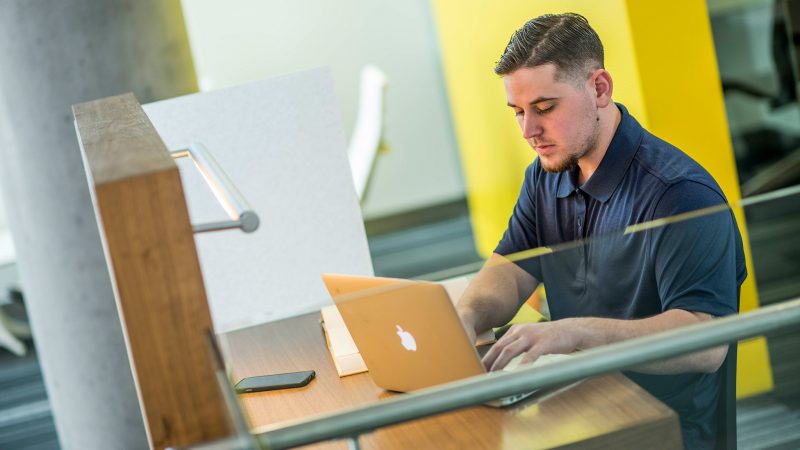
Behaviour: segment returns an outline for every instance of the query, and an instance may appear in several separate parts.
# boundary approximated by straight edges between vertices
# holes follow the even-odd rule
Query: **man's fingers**
[[[484,361],[484,365],[491,371],[499,370],[505,367],[512,359],[526,350],[529,344],[526,340],[520,338],[504,346],[497,354],[494,360],[490,361]]]
[[[501,344],[502,340],[494,344],[484,356],[482,362],[487,369],[491,367],[492,364],[495,360],[504,346]]]
[[[513,333],[512,334],[510,329],[506,334],[495,343],[484,356],[482,361],[487,369],[491,367],[494,362],[500,354],[505,348],[513,342],[517,340]]]
[[[519,354],[527,350],[529,345],[529,340],[523,331],[526,327],[519,325],[512,325],[509,329],[490,349],[484,357],[482,361],[487,370],[498,370],[504,367],[512,359]],[[506,349],[514,344],[514,347],[509,350]],[[506,355],[501,360],[500,356],[504,354]]]
[[[494,371],[503,369],[512,359],[526,350],[528,345],[527,341],[523,339],[519,339],[506,346],[500,353],[496,360],[493,363],[489,370]]]
[[[534,346],[526,352],[525,356],[521,359],[520,364],[526,364],[531,363],[537,360],[542,354],[541,349]]]

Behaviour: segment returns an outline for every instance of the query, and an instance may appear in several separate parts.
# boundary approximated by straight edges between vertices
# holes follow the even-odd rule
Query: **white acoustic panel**
[[[327,69],[316,69],[226,89],[181,97],[144,105],[144,109],[170,150],[181,149],[196,141],[204,144],[260,217],[261,225],[256,232],[248,234],[235,230],[196,234],[195,238],[215,329],[222,332],[317,310],[331,302],[319,275],[324,272],[372,275],[373,271],[363,222],[346,154],[346,144],[334,98],[332,77]],[[192,163],[187,159],[178,161],[192,223],[227,220],[227,216]]]

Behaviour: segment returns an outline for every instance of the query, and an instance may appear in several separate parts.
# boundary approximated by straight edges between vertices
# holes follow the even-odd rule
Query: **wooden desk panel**
[[[587,380],[564,388],[543,390],[525,401],[506,409],[478,406],[381,429],[361,437],[363,448],[397,449],[416,448],[445,449],[482,448],[488,449],[545,448],[596,449],[601,448],[649,448],[682,449],[678,420],[675,413],[622,375],[616,374]],[[249,376],[313,369],[317,371],[317,378],[304,388],[247,394],[240,397],[254,427],[279,427],[281,422],[288,422],[318,414],[376,401],[393,395],[375,386],[367,373],[339,378],[326,347],[319,321],[319,313],[302,316],[230,333],[222,337],[223,348],[237,378]],[[308,448],[347,448],[344,442],[326,442]]]
[[[197,386],[212,385],[217,381],[209,356],[206,332],[212,325],[191,225],[178,169],[157,132],[131,93],[74,105],[73,110],[94,196],[96,212],[113,280],[125,338],[151,448],[180,447],[223,437],[233,431],[228,426],[226,405],[218,389],[197,390]]]

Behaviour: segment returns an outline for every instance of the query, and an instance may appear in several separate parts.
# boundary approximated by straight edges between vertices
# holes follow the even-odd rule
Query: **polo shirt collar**
[[[600,201],[605,202],[609,199],[620,183],[640,145],[643,133],[643,128],[628,112],[622,104],[616,103],[621,113],[621,120],[605,154],[597,169],[587,182],[580,186],[580,190]],[[560,178],[556,197],[564,198],[575,192],[577,188],[577,178],[578,168],[574,170],[559,173]]]

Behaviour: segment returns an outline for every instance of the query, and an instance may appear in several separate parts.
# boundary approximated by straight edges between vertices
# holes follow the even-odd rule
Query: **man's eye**
[[[519,117],[520,116],[523,114],[523,111],[519,110],[515,111],[514,110],[515,116]]]
[[[554,109],[554,105],[551,105],[544,108],[535,108],[536,113],[540,115],[542,115],[546,114]]]

